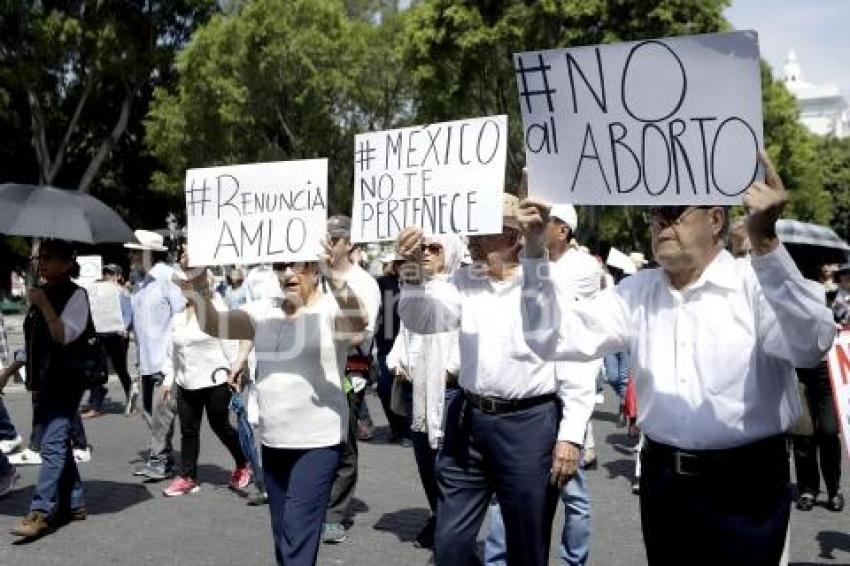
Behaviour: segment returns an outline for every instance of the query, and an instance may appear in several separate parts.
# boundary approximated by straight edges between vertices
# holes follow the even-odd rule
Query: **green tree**
[[[391,127],[404,117],[400,59],[395,36],[403,30],[397,15],[389,14],[381,24],[366,18],[349,18],[345,3],[337,0],[257,0],[226,16],[217,17],[197,32],[176,62],[180,79],[174,90],[158,89],[147,123],[149,147],[162,164],[162,170],[155,178],[155,186],[172,194],[180,192],[186,168],[250,162],[330,157],[329,190],[332,210],[349,212],[353,182],[353,135],[361,130]]]
[[[781,82],[774,79],[768,65],[762,61],[762,85],[765,147],[786,187],[791,193],[791,202],[786,212],[786,216],[804,221],[828,225],[832,217],[832,210],[829,193],[824,190],[822,165],[817,153],[817,137],[809,133],[799,121],[799,111],[796,101]]]
[[[499,2],[483,1],[424,0],[413,7],[408,26],[409,42],[406,51],[407,66],[416,94],[417,122],[428,122],[495,114],[508,114],[510,124],[507,175],[510,186],[517,182],[525,161],[520,114],[512,54],[542,48],[555,48],[719,31],[727,26],[722,11],[730,3],[726,0],[652,0],[637,2],[614,0],[551,0],[536,2],[517,0]],[[585,207],[580,213],[585,236],[595,247],[602,240],[630,249],[645,245],[647,229],[639,212],[621,207]]]
[[[0,80],[0,109],[4,98],[15,112],[28,118],[28,134],[16,140],[29,139],[36,169],[22,180],[71,186],[87,193],[114,151],[143,116],[153,86],[169,81],[174,53],[187,39],[196,25],[206,19],[216,6],[215,0],[187,0],[132,2],[87,2],[83,0],[68,2],[26,0],[3,4],[0,10]],[[24,158],[19,150],[7,157],[11,160]],[[20,122],[13,125],[17,134],[23,134]]]
[[[832,226],[839,235],[846,241],[850,240],[850,138],[836,138],[832,136],[821,138],[818,144],[817,153],[824,180],[824,189],[832,199],[832,209],[833,213]]]

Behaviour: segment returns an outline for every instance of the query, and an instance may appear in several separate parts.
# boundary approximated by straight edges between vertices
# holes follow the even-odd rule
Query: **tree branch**
[[[73,115],[54,158],[48,176],[47,184],[52,184],[63,164],[65,153],[72,134],[76,129],[82,111],[92,90],[93,80],[88,80],[85,85],[84,90],[77,104]]]
[[[105,159],[111,150],[123,134],[127,127],[136,89],[128,86],[126,92],[122,105],[121,111],[112,132],[102,142],[100,146],[90,162],[79,184],[78,190],[87,194],[91,184],[98,173]]]
[[[27,97],[31,112],[31,127],[32,137],[31,141],[36,154],[37,161],[39,168],[39,178],[40,184],[48,184],[49,171],[51,167],[49,150],[47,145],[45,128],[39,100],[31,88],[27,87]]]

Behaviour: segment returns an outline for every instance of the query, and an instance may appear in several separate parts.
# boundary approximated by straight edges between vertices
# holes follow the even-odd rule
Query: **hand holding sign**
[[[545,238],[546,227],[549,217],[551,206],[543,201],[531,198],[527,198],[520,202],[518,210],[518,220],[525,239],[524,253],[527,258],[539,258],[543,257],[546,249],[546,236]]]
[[[420,268],[420,264],[422,253],[423,233],[422,229],[415,227],[407,227],[399,235],[396,241],[396,253],[404,259],[405,263],[401,268],[400,275],[402,280],[409,283],[418,283],[421,277]]]
[[[775,225],[786,205],[789,197],[787,192],[771,161],[764,152],[759,152],[759,159],[765,168],[765,182],[755,181],[744,195],[744,207],[747,212],[747,226],[753,251],[757,255],[763,255],[772,251],[778,246],[778,239],[776,234]]]

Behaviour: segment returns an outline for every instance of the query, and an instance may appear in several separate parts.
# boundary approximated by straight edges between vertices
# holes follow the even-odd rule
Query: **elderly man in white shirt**
[[[423,335],[459,329],[460,364],[458,382],[463,391],[446,404],[444,440],[437,457],[437,475],[439,490],[435,544],[437,565],[475,565],[475,540],[492,494],[497,496],[505,521],[508,564],[547,565],[552,521],[560,489],[575,471],[590,410],[572,397],[569,382],[558,379],[554,364],[542,361],[523,341],[520,311],[522,271],[517,261],[521,243],[516,214],[518,200],[511,195],[504,195],[504,231],[500,234],[470,237],[469,247],[475,264],[458,269],[450,280],[431,279],[424,284],[404,283],[400,297],[399,314],[406,327]],[[422,251],[422,232],[417,228],[407,228],[398,237],[397,250],[409,263],[418,263]],[[568,469],[550,478],[553,461],[567,463]],[[403,275],[411,270],[405,265]]]
[[[766,169],[766,182],[755,182],[743,197],[753,254],[752,263],[737,262],[723,248],[727,211],[717,206],[660,207],[651,209],[653,251],[661,269],[644,270],[585,304],[559,300],[545,260],[544,229],[548,206],[530,199],[521,206],[520,216],[527,240],[523,287],[522,315],[526,340],[532,350],[545,359],[578,361],[625,349],[632,352],[639,412],[638,423],[646,435],[640,489],[642,527],[649,564],[722,564],[775,565],[780,561],[790,513],[789,471],[786,432],[801,413],[794,368],[816,366],[832,344],[835,331],[821,285],[804,279],[775,234],[775,225],[788,196],[768,159],[762,156]]]
[[[132,266],[144,276],[136,285],[131,296],[133,315],[133,330],[137,343],[142,389],[143,415],[151,430],[150,455],[141,468],[134,471],[134,475],[145,476],[150,479],[161,480],[172,475],[173,457],[172,441],[176,411],[176,403],[173,397],[163,399],[154,406],[155,389],[162,384],[164,377],[162,372],[166,357],[166,352],[171,339],[171,327],[173,316],[184,310],[186,303],[181,291],[172,281],[174,270],[164,262],[168,248],[163,245],[164,237],[154,232],[138,230],[134,233],[140,243],[125,243]]]

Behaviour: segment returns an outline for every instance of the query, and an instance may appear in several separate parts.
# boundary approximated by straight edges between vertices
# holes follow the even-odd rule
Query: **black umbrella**
[[[825,226],[786,219],[777,220],[776,231],[778,236],[801,271],[803,275],[811,279],[816,279],[820,277],[821,267],[827,264],[842,263],[847,262],[850,246],[843,240],[830,228]]]
[[[0,185],[0,233],[45,239],[52,238],[91,244],[137,242],[130,228],[114,210],[96,198],[77,191],[30,185],[8,183]]]

